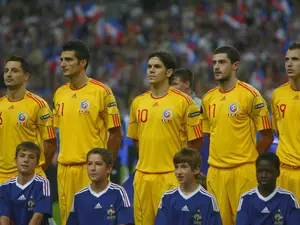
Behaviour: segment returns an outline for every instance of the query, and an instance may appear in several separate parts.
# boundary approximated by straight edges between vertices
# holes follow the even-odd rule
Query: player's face
[[[177,89],[187,94],[190,94],[188,93],[189,89],[189,83],[187,82],[182,81],[180,77],[174,77],[172,80],[172,86]]]
[[[259,185],[267,189],[267,188],[271,188],[276,186],[276,182],[278,175],[279,177],[279,172],[273,165],[273,164],[266,160],[260,160],[257,165],[256,172],[257,180]]]
[[[61,59],[61,66],[64,76],[71,78],[71,77],[78,76],[82,70],[82,64],[77,58],[74,51],[63,51],[61,54],[60,61]]]
[[[22,68],[21,63],[17,61],[8,61],[5,66],[4,71],[4,82],[7,88],[16,88],[21,86],[27,81],[29,77],[29,73],[25,73]]]
[[[18,172],[19,173],[25,175],[35,174],[35,168],[39,167],[38,166],[38,161],[37,157],[33,152],[25,150],[21,150],[17,155],[15,159],[15,162],[17,166]]]
[[[195,176],[200,173],[199,169],[196,169],[193,171],[188,163],[180,163],[175,165],[175,175],[178,181],[181,185],[184,184],[190,183],[190,182],[195,180]]]
[[[111,166],[107,166],[103,159],[101,155],[97,154],[91,154],[88,159],[87,166],[88,171],[88,175],[91,181],[96,183],[104,181],[108,179],[108,176],[111,172],[112,168]]]
[[[152,57],[154,58],[150,58],[148,62],[147,73],[148,81],[150,85],[155,85],[159,84],[163,82],[170,77],[173,71],[172,69],[167,70],[162,61],[157,57]]]
[[[239,67],[239,62],[236,62],[232,64],[230,60],[225,53],[221,53],[213,55],[213,68],[215,80],[220,82],[228,80],[231,76],[233,71],[237,71],[238,65]]]
[[[288,50],[285,57],[285,65],[286,71],[288,75],[289,78],[293,78],[300,77],[300,49],[296,49],[292,50]]]

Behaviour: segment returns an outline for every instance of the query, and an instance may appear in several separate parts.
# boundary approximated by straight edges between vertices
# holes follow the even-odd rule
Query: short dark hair
[[[106,165],[108,166],[112,165],[113,157],[112,152],[104,148],[95,148],[91,150],[87,153],[87,158],[86,158],[88,162],[88,160],[89,156],[93,154],[97,154],[101,156],[102,156],[102,158]]]
[[[30,73],[29,66],[29,65],[24,58],[24,57],[17,55],[14,55],[10,56],[6,59],[5,64],[10,61],[13,61],[20,62],[21,66],[21,67],[25,73]]]
[[[263,160],[265,160],[271,163],[274,167],[280,171],[280,160],[279,158],[275,153],[271,152],[265,152],[261,154],[260,154],[257,159],[256,162],[256,168],[258,164],[258,163]]]
[[[232,46],[226,45],[225,46],[221,46],[214,50],[216,51],[213,52],[214,56],[216,54],[224,53],[228,55],[226,56],[230,59],[231,63],[234,63],[240,61],[240,54],[236,48]]]
[[[172,79],[176,78],[174,77],[178,77],[184,82],[189,81],[190,87],[191,88],[193,87],[193,83],[194,79],[193,73],[189,69],[185,68],[179,68],[175,70],[172,75]]]
[[[149,54],[147,62],[152,58],[155,57],[159,58],[162,62],[166,68],[168,71],[168,69],[172,69],[174,71],[176,68],[176,61],[174,56],[170,53],[163,51],[156,51]]]
[[[291,42],[288,48],[288,50],[291,50],[300,49],[300,42],[299,42],[293,41],[295,42]]]
[[[87,45],[81,40],[75,39],[76,40],[72,40],[63,45],[62,50],[63,51],[74,51],[75,53],[76,58],[80,61],[85,59],[86,61],[87,59],[87,65],[86,63],[85,69],[87,68],[91,54],[89,49]]]
[[[17,154],[18,155],[20,151],[24,150],[25,151],[29,151],[35,154],[37,158],[38,162],[40,158],[41,151],[40,147],[36,144],[32,142],[28,141],[27,141],[20,143],[16,148],[16,155],[15,155],[17,158]]]
[[[199,151],[189,148],[184,148],[175,154],[173,161],[174,165],[182,163],[188,163],[188,164],[191,168],[193,170],[197,168],[199,168],[200,170],[202,163],[202,159],[200,154]]]

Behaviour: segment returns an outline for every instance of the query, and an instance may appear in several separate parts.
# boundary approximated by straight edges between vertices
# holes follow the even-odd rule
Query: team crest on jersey
[[[80,113],[88,114],[89,113],[90,105],[91,105],[89,101],[87,100],[83,100],[80,104]]]
[[[18,125],[25,124],[26,124],[26,123],[28,120],[28,114],[25,112],[20,112],[18,115],[18,124],[17,122]]]
[[[113,205],[110,205],[111,208],[107,211],[108,216],[107,217],[108,220],[115,220],[116,218],[115,210],[113,209]]]
[[[163,119],[162,117],[162,122],[167,122],[171,123],[172,122],[171,118],[173,117],[173,111],[171,109],[167,109],[163,111],[163,116],[162,114]]]
[[[284,218],[283,218],[281,210],[279,209],[275,215],[274,218],[274,225],[283,225],[284,223]]]
[[[239,112],[240,108],[239,104],[236,102],[232,103],[229,105],[229,111],[228,116],[232,117],[236,117],[238,112]]]
[[[197,225],[201,225],[202,223],[202,216],[200,214],[200,210],[198,210],[196,214],[193,216],[194,220],[194,223],[193,224]]]
[[[35,204],[36,203],[32,200],[29,200],[28,203],[28,211],[33,211]]]

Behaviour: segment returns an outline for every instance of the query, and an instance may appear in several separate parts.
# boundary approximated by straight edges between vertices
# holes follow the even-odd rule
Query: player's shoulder
[[[90,77],[88,82],[90,85],[90,87],[94,88],[98,91],[103,92],[108,95],[112,93],[112,91],[110,87],[99,81],[91,78]]]
[[[38,105],[39,109],[40,108],[44,107],[48,105],[46,101],[41,97],[31,92],[27,92],[26,95],[29,100],[34,104]]]
[[[109,187],[110,190],[115,191],[120,194],[122,195],[126,194],[127,195],[125,188],[123,186],[110,182]]]
[[[74,194],[76,195],[74,196],[80,196],[86,194],[88,191],[89,193],[89,186],[87,186],[83,188]]]
[[[215,211],[219,211],[218,202],[217,204],[216,198],[203,187],[200,185],[198,190],[198,194],[199,193],[206,199],[211,202],[213,210]]]
[[[7,96],[6,95],[1,97],[0,98],[0,102],[3,102],[7,100]]]
[[[254,188],[253,188],[246,192],[242,194],[241,198],[248,198],[252,196],[257,195],[257,187],[256,187]]]
[[[4,187],[4,188],[9,186],[13,184],[16,184],[17,178],[18,177],[14,177],[6,181],[1,184],[0,185],[1,189],[2,188]]]
[[[150,96],[151,98],[151,93],[152,92],[148,91],[146,92],[145,92],[135,97],[132,103],[132,104],[136,104],[139,103],[139,102],[149,98]]]
[[[219,90],[219,86],[217,86],[213,88],[206,92],[202,98],[203,101],[209,98],[215,94]]]
[[[177,196],[177,195],[179,192],[179,187],[178,187],[171,189],[167,191],[163,194],[162,199],[167,199],[171,198],[175,196]]]
[[[289,199],[293,202],[294,202],[296,208],[300,209],[299,203],[298,202],[294,194],[291,192],[285,189],[278,187],[277,188],[277,193],[284,197]]]
[[[278,94],[285,91],[286,90],[290,88],[291,83],[289,82],[287,82],[283,84],[278,87],[274,90],[273,95]]]
[[[170,87],[170,93],[171,91],[174,95],[175,93],[176,99],[183,101],[183,102],[188,104],[189,105],[194,104],[194,102],[192,98],[188,95],[177,89],[173,87]]]
[[[70,83],[69,82],[65,84],[57,88],[57,89],[54,94],[54,96],[56,96],[60,95],[60,94],[65,92],[66,91],[70,90],[70,86],[69,88]]]
[[[251,85],[247,83],[240,81],[239,82],[238,80],[237,85],[241,91],[247,93],[249,96],[254,97],[260,96],[260,92],[255,88]]]
[[[43,194],[47,196],[50,196],[50,183],[48,179],[44,177],[37,174],[36,173],[34,180],[34,181],[40,185],[41,185],[42,191],[43,189]]]

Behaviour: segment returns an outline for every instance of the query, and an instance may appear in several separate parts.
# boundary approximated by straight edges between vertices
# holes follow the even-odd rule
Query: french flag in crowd
[[[48,68],[50,72],[56,72],[56,73],[60,71],[61,70],[60,65],[61,61],[60,63],[60,56],[52,56],[48,61],[49,64],[47,65],[49,65]]]
[[[115,19],[111,19],[107,21],[106,20],[104,27],[104,29],[106,36],[109,40],[109,41],[114,43],[122,40],[124,31],[123,27],[119,21]]]
[[[98,20],[103,13],[104,9],[94,3],[90,3],[86,4],[83,8],[83,11],[87,18],[94,20]]]
[[[86,19],[85,14],[81,5],[79,4],[77,4],[74,9],[75,13],[75,16],[78,21],[82,23],[85,23],[86,21]]]
[[[272,6],[280,11],[284,13],[288,16],[291,16],[293,12],[292,9],[291,2],[288,0],[271,0]]]
[[[65,12],[64,20],[64,24],[68,26],[71,26],[74,18],[73,11],[71,7],[67,7],[66,11]]]

